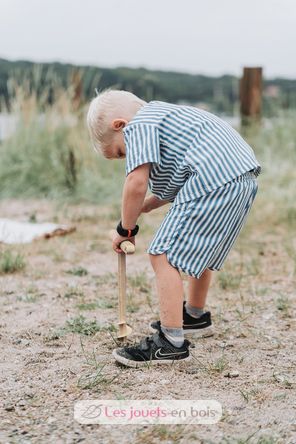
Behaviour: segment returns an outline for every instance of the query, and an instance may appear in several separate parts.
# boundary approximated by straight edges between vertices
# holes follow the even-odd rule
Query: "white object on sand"
[[[7,219],[0,219],[0,242],[8,244],[31,243],[34,239],[41,238],[47,238],[52,237],[58,235],[64,235],[74,231],[76,227],[70,226],[62,225],[51,223],[37,223],[23,222]]]

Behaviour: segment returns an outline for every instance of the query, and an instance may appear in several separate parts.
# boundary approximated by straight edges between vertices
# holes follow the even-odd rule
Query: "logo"
[[[203,322],[202,322],[194,324],[183,324],[183,327],[191,327],[200,326],[208,323],[205,321]]]
[[[161,353],[161,348],[159,348],[155,353],[155,357],[158,359],[169,358],[173,358],[177,356],[179,356],[187,352],[186,350],[181,352],[175,353]]]
[[[221,420],[222,414],[222,406],[217,400],[176,400],[172,399],[166,400],[149,400],[145,399],[139,400],[110,400],[96,399],[90,400],[77,401],[74,406],[74,418],[81,424],[104,424],[115,425],[124,424],[145,425],[149,424],[153,425],[168,424],[216,424]],[[162,353],[160,357],[175,355],[175,353]],[[161,349],[156,351],[160,353]]]
[[[102,412],[102,408],[101,410],[102,405],[97,405],[93,404],[95,405],[89,405],[84,412],[81,412],[81,416],[86,419],[94,419],[100,416]]]

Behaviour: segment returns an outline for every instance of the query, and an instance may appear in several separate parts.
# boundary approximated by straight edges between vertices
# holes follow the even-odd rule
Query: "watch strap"
[[[124,237],[125,237],[129,238],[134,236],[138,233],[139,229],[139,226],[137,225],[132,229],[124,229],[122,226],[121,220],[117,226],[116,230],[118,234]]]

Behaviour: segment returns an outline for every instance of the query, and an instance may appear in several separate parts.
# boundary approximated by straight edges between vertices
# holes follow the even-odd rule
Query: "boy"
[[[160,320],[152,323],[151,327],[155,333],[133,346],[120,348],[112,352],[117,361],[128,366],[136,367],[150,363],[166,364],[179,360],[185,361],[189,359],[189,341],[184,338],[184,334],[199,334],[211,327],[210,314],[204,308],[213,270],[220,270],[245,221],[257,192],[257,177],[261,170],[252,150],[236,131],[226,123],[212,114],[194,107],[177,105],[158,101],[145,102],[131,93],[124,91],[107,90],[101,93],[91,102],[87,117],[88,126],[95,149],[109,159],[126,158],[126,178],[123,190],[121,220],[117,227],[118,236],[113,242],[113,249],[120,254],[120,243],[127,238],[135,244],[135,237],[138,231],[137,219],[142,212],[148,212],[170,202],[171,206],[147,250],[155,275],[160,308]],[[183,286],[179,269],[189,276],[189,294],[187,303],[183,303]],[[145,198],[148,186],[154,195]]]

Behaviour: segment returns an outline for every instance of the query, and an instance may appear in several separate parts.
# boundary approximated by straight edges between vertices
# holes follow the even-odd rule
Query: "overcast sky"
[[[38,61],[58,61],[82,64],[91,64],[103,67],[128,66],[216,75],[228,73],[240,75],[243,66],[263,66],[265,77],[278,76],[296,78],[295,44],[296,40],[296,0],[80,0],[0,0],[0,57],[12,60],[23,59]]]

